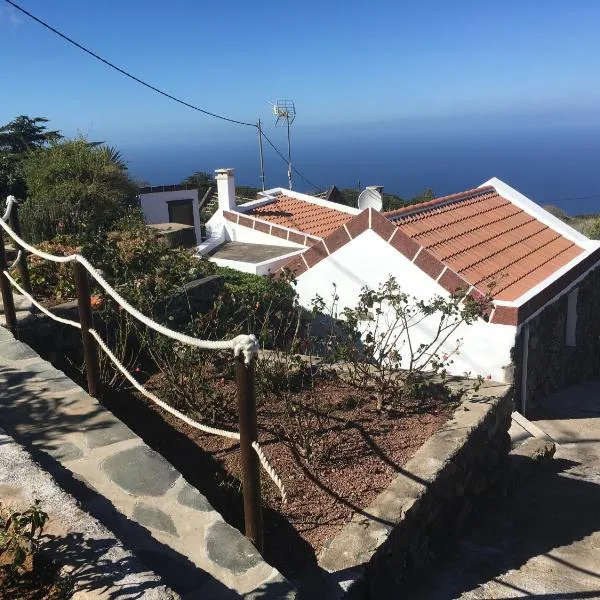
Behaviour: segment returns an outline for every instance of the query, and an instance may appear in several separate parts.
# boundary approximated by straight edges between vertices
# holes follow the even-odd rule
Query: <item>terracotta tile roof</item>
[[[474,286],[490,290],[495,298],[501,300],[515,300],[581,253],[583,249],[501,196],[490,186],[434,200],[422,205],[407,207],[383,214],[395,222],[407,235]]]
[[[281,195],[269,204],[258,207],[245,214],[285,227],[320,237],[325,237],[353,218],[354,215],[292,197]]]

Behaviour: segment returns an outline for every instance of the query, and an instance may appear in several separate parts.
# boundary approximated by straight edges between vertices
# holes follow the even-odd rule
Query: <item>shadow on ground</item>
[[[559,436],[564,444],[557,453],[558,457],[508,497],[496,500],[469,523],[460,540],[429,566],[411,574],[395,598],[427,600],[502,598],[570,599],[600,598],[600,556],[597,533],[600,529],[600,451],[598,447],[600,422],[600,384],[594,383],[563,391],[537,410],[537,416],[544,418],[543,424],[549,434]]]

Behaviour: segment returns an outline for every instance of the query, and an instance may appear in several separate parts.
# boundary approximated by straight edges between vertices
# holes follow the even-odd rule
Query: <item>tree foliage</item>
[[[41,148],[52,142],[58,141],[62,136],[59,131],[49,131],[46,125],[48,119],[41,117],[32,118],[24,115],[20,115],[8,123],[0,127],[0,198],[12,194],[21,198],[25,197],[27,192],[22,170],[22,164],[28,152]]]
[[[51,239],[58,234],[69,234],[84,235],[104,229],[123,215],[127,207],[135,202],[136,186],[127,173],[120,155],[110,148],[91,145],[83,137],[72,140],[53,141],[49,146],[28,152],[22,168],[28,191],[28,198],[22,209],[23,230],[26,238],[34,242]]]
[[[199,188],[201,188],[216,184],[213,177],[210,173],[208,173],[201,171],[197,171],[185,178],[182,182],[184,184],[196,186]]]

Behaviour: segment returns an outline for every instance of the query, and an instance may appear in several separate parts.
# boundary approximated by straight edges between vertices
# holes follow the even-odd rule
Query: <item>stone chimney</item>
[[[217,183],[218,205],[220,210],[230,211],[235,210],[236,206],[235,193],[235,185],[234,168],[225,168],[215,170],[215,178]]]

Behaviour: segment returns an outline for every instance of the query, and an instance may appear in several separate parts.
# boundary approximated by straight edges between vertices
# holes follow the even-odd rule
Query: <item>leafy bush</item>
[[[336,305],[339,299],[334,292],[331,324],[336,325],[331,330],[329,344],[332,350],[328,360],[344,362],[343,378],[351,385],[361,390],[370,392],[376,399],[378,410],[395,405],[405,397],[419,398],[422,387],[430,387],[432,374],[441,374],[445,379],[447,367],[452,364],[454,355],[459,352],[461,340],[450,339],[461,325],[470,324],[486,314],[489,309],[490,297],[476,300],[459,291],[447,298],[437,295],[426,301],[405,294],[393,276],[374,290],[364,286],[355,307],[341,310],[342,320],[338,322]],[[427,319],[430,321],[433,335],[425,341],[415,339],[418,325]],[[313,302],[315,312],[323,314],[326,307],[324,300],[318,296]]]
[[[100,145],[91,144],[83,138],[72,140],[53,141],[49,146],[31,151],[24,160],[22,168],[28,192],[28,197],[22,208],[22,227],[25,238],[34,243],[43,240],[49,240],[61,233],[82,235],[107,229],[117,219],[123,215],[127,206],[135,201],[137,188],[128,175],[124,163],[116,150]]]
[[[212,263],[205,263],[204,268],[206,273],[218,274],[223,278],[224,284],[223,292],[215,301],[211,311],[198,317],[195,324],[196,333],[218,338],[229,335],[237,335],[242,333],[255,334],[259,339],[260,346],[268,348],[285,345],[293,333],[290,326],[294,321],[298,310],[297,295],[293,285],[293,279],[287,275],[280,277],[262,277],[216,266]]]
[[[64,302],[75,297],[75,287],[73,271],[71,263],[55,263],[31,254],[28,259],[30,277],[34,298],[50,300],[53,305]],[[79,252],[80,248],[72,236],[59,236],[52,241],[39,243],[38,248],[42,251],[60,256],[64,256]]]
[[[13,578],[21,572],[26,561],[29,556],[34,557],[39,547],[39,540],[45,525],[48,519],[48,515],[41,508],[39,500],[35,500],[34,504],[22,512],[9,512],[0,510],[0,557],[8,574],[9,578]]]

